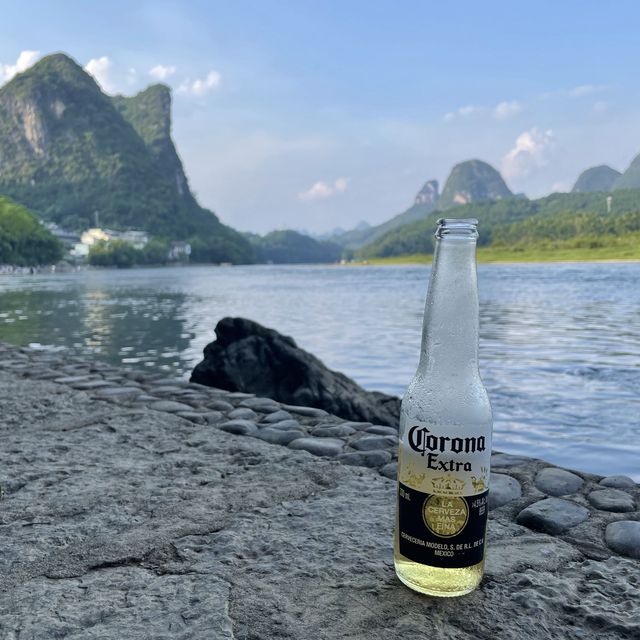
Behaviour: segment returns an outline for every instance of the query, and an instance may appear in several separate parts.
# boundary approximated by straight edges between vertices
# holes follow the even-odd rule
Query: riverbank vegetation
[[[57,263],[62,257],[63,253],[62,245],[46,228],[42,226],[33,214],[23,206],[4,196],[0,196],[0,264],[19,266],[32,266]]]

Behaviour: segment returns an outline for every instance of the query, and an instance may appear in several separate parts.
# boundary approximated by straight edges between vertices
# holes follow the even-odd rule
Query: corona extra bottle
[[[437,224],[435,253],[425,308],[421,353],[417,371],[402,401],[399,437],[397,514],[394,547],[395,571],[402,582],[418,592],[438,596],[459,596],[472,591],[480,582],[483,572],[492,427],[491,407],[478,367],[479,311],[476,266],[477,219],[440,219]]]

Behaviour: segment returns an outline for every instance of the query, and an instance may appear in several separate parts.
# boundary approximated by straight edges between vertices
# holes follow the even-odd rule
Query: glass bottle
[[[487,393],[480,377],[478,363],[479,311],[476,265],[477,219],[440,219],[438,224],[434,257],[425,309],[421,353],[417,371],[402,401],[399,432],[398,477],[398,495],[394,551],[394,561],[396,572],[401,581],[414,590],[436,596],[458,596],[468,593],[478,586],[483,575],[492,428],[492,413]]]

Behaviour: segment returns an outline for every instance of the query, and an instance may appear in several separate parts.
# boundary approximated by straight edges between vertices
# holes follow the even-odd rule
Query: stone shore
[[[129,371],[58,352],[0,344],[0,545],[0,639],[5,640],[75,639],[324,638],[547,639],[640,638],[640,485],[622,476],[603,477],[558,468],[540,460],[493,452],[486,576],[479,590],[461,599],[432,599],[408,591],[394,576],[391,546],[394,516],[397,433],[392,427],[344,421],[319,409],[287,405],[246,394],[228,392],[153,374]]]

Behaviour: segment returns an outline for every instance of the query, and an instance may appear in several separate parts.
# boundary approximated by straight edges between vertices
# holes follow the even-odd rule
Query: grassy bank
[[[573,261],[579,262],[640,260],[640,242],[636,243],[621,243],[617,245],[597,247],[531,247],[527,248],[519,247],[515,248],[499,247],[479,247],[478,252],[478,263],[511,263],[515,262],[530,263]],[[368,260],[368,264],[376,265],[427,264],[432,263],[432,256],[428,254],[412,254],[412,255],[384,258],[373,258]]]

